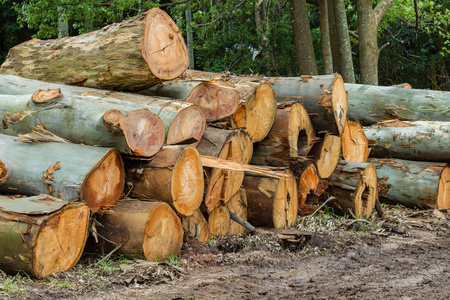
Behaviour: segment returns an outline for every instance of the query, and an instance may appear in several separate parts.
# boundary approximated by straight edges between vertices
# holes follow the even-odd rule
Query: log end
[[[275,228],[287,228],[292,226],[297,219],[298,211],[298,194],[296,181],[291,172],[289,171],[285,171],[288,173],[289,177],[281,179],[278,184],[274,199],[273,206],[273,223]]]
[[[145,23],[144,38],[141,48],[141,54],[153,75],[163,80],[170,80],[182,75],[189,65],[189,56],[187,48],[181,32],[176,24],[169,15],[159,8],[154,8],[148,11]]]
[[[334,171],[339,161],[341,152],[341,139],[339,136],[331,135],[325,135],[322,142],[315,145],[311,151],[314,152],[315,157],[314,161],[320,178],[324,179],[329,178]]]
[[[8,176],[8,169],[2,160],[0,158],[0,183],[4,182],[4,180],[5,182]]]
[[[355,162],[359,162],[363,163],[367,160],[369,153],[368,141],[360,123],[356,121],[347,121],[345,127],[344,131],[341,137],[342,139],[342,149],[343,159],[349,161]]]
[[[61,97],[62,95],[61,91],[59,88],[57,89],[39,90],[32,94],[32,101],[35,103],[44,103],[50,100]]]
[[[298,187],[299,194],[300,204],[306,204],[309,195],[314,194],[319,186],[320,180],[315,167],[314,164],[310,163],[304,170],[301,175],[299,179],[299,189]]]
[[[152,210],[148,217],[145,229],[145,233],[143,245],[143,250],[146,260],[151,261],[163,261],[172,255],[177,256],[181,249],[183,240],[183,231],[180,219],[169,205],[161,202],[154,208]]]
[[[125,176],[124,165],[120,153],[115,149],[110,149],[103,157],[91,170],[86,176],[81,186],[80,199],[86,203],[93,213],[110,207],[116,204],[120,197],[123,191],[125,180]]]
[[[345,88],[343,79],[340,75],[336,75],[334,80],[333,87],[331,95],[332,106],[339,134],[343,133],[345,128],[345,124],[347,120],[347,111],[348,107],[347,96],[347,92]]]
[[[201,139],[206,128],[206,121],[205,116],[199,107],[193,105],[184,109],[180,112],[177,115],[173,120],[168,131],[166,143],[169,145],[187,144],[195,146],[199,143]]]
[[[315,141],[315,131],[312,124],[309,116],[307,112],[301,103],[295,103],[292,107],[289,116],[288,134],[288,138],[290,149],[290,157],[306,156],[309,152],[313,146]]]
[[[205,116],[207,122],[211,122],[219,120],[232,115],[236,110],[240,100],[239,94],[235,88],[229,83],[222,81],[207,81],[209,82],[204,82],[196,86],[185,100],[185,102],[194,104],[201,108]]]
[[[173,169],[172,182],[172,191],[173,205],[178,213],[184,216],[190,216],[199,208],[203,199],[204,185],[203,169],[199,153],[193,146],[188,146],[183,149],[176,162]]]
[[[228,207],[229,211],[235,214],[243,220],[247,222],[247,197],[245,189],[241,188],[238,192],[231,197],[230,201],[227,202],[226,206]],[[245,233],[245,229],[243,226],[232,220],[230,220],[230,225],[228,230],[227,235],[239,235]]]
[[[226,236],[229,230],[231,220],[229,210],[226,206],[222,205],[220,205],[213,209],[209,215],[208,219],[208,223],[210,230],[212,236]]]
[[[209,228],[208,223],[205,218],[200,209],[197,209],[191,216],[182,218],[182,224],[185,231],[191,234],[198,239],[201,243],[207,243],[210,239],[211,234]]]
[[[84,204],[70,204],[62,209],[61,212],[52,216],[42,225],[38,236],[36,240],[33,263],[35,276],[40,279],[52,274],[68,270],[75,266],[81,256],[87,239],[90,216],[89,208]]]
[[[450,166],[447,165],[442,172],[440,177],[438,186],[437,203],[437,209],[450,209]]]
[[[359,180],[354,193],[354,213],[357,218],[368,218],[372,213],[375,206],[376,200],[378,199],[377,176],[376,168],[372,164],[368,164],[362,173],[361,177]]]

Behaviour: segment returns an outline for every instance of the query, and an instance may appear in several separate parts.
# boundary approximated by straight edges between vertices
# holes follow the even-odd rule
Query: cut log
[[[98,88],[134,91],[147,88],[164,80],[174,79],[179,76],[187,69],[189,62],[188,52],[182,34],[170,16],[158,8],[156,8],[120,23],[112,24],[93,32],[54,40],[43,40],[33,39],[13,47],[1,67],[0,72],[43,81]]]
[[[339,161],[341,153],[341,137],[337,136],[326,134],[321,141],[315,144],[311,150],[310,154],[313,158],[314,163],[317,169],[318,174],[320,178],[324,179],[329,178],[334,171]]]
[[[0,160],[0,183],[4,182],[8,176],[8,169],[1,159]]]
[[[231,199],[226,205],[231,213],[233,213],[237,216],[244,221],[247,221],[247,197],[245,189],[241,188],[235,195],[233,195]],[[230,225],[228,230],[227,235],[239,235],[245,233],[245,227],[244,227],[233,220],[230,220]]]
[[[76,143],[81,143],[89,145],[98,145],[117,148],[122,153],[141,156],[152,156],[161,148],[164,142],[164,125],[160,118],[148,110],[104,101],[100,98],[86,100],[81,97],[64,97],[57,88],[53,90],[38,90],[35,94],[11,95],[0,95],[0,110],[3,114],[3,127],[0,128],[0,132],[11,135],[28,134],[37,121],[45,125],[46,129],[59,136]],[[53,95],[55,91],[59,91],[58,95]]]
[[[436,91],[416,89],[401,89],[394,87],[375,86],[356,84],[346,84],[344,85],[348,92],[348,119],[358,121],[364,126],[372,125],[381,121],[390,120],[413,121],[449,121],[449,109],[448,100],[450,97],[450,92]]]
[[[4,182],[0,184],[0,189],[3,193],[31,195],[48,194],[66,201],[70,201],[79,199],[87,204],[93,213],[108,208],[116,203],[123,191],[124,183],[124,166],[119,152],[115,149],[88,146],[66,143],[53,143],[25,144],[14,141],[15,137],[0,134],[0,157],[5,165],[10,171],[8,176]]]
[[[89,209],[85,204],[79,203],[69,204],[65,201],[46,195],[40,195],[22,198],[0,196],[0,269],[10,274],[17,274],[17,272],[22,271],[31,276],[41,279],[53,274],[68,270],[75,266],[82,254],[87,239],[90,216]]]
[[[191,216],[187,217],[182,217],[181,219],[184,231],[189,233],[196,237],[200,242],[204,243],[208,243],[210,239],[211,235],[208,223],[200,209],[196,209]]]
[[[206,155],[229,161],[240,163],[249,163],[253,150],[253,144],[249,136],[245,131],[239,130],[225,130],[212,127],[208,127],[200,143],[197,145],[197,149],[201,155]],[[206,184],[205,204],[209,213],[220,203],[226,203],[239,189],[242,183],[244,176],[244,171],[213,167],[205,169],[207,179]]]
[[[121,252],[128,257],[135,257],[142,253],[147,261],[163,261],[172,255],[177,256],[181,249],[183,240],[183,231],[180,219],[168,204],[161,202],[155,202],[131,200],[121,200],[115,207],[107,211],[102,215],[97,217],[98,222],[103,226],[96,226],[98,237],[98,244],[93,245],[92,243],[88,246],[94,249],[102,249],[107,253],[115,249],[117,245],[121,245]]]
[[[298,189],[298,193],[300,202],[299,201],[299,206],[300,206],[312,201],[307,201],[308,199],[313,197],[320,183],[320,179],[317,173],[317,169],[315,168],[314,164],[309,164],[303,171],[299,179]]]
[[[178,80],[171,81],[167,81],[154,86],[149,89],[140,92],[140,94],[146,95],[170,97],[172,98],[181,99],[186,102],[194,104],[201,108],[205,116],[207,122],[213,122],[232,115],[235,111],[240,101],[240,96],[236,89],[229,83],[222,81],[210,80],[212,81]]]
[[[211,235],[217,237],[222,236],[226,236],[229,230],[230,225],[231,221],[230,214],[228,207],[222,204],[217,205],[210,213],[208,217],[208,225],[210,229]]]
[[[273,85],[278,102],[300,101],[310,115],[311,121],[317,133],[324,132],[336,135],[341,135],[344,130],[345,123],[347,119],[347,95],[342,78],[338,73],[330,75],[312,76],[288,77],[270,78],[269,80]]]
[[[359,122],[351,121],[346,121],[345,129],[341,137],[342,139],[342,155],[344,160],[355,162],[366,162],[370,152],[367,139],[362,127]]]
[[[277,114],[271,130],[267,136],[261,141],[254,144],[254,149],[251,162],[256,165],[267,165],[281,167],[286,167],[294,158],[307,155],[314,144],[315,140],[315,133],[308,115],[306,111],[300,103],[296,103],[281,109],[277,109]]]
[[[327,196],[331,195],[336,198],[329,203],[334,208],[334,212],[339,215],[352,214],[358,218],[368,218],[372,213],[378,198],[377,181],[377,173],[375,168],[372,164],[351,162],[341,160],[335,171],[329,179],[330,185],[323,195]]]
[[[291,177],[280,179],[271,178],[258,176],[247,172],[242,186],[245,190],[247,195],[248,209],[248,221],[253,225],[259,227],[265,227],[286,228],[292,226],[296,220],[298,212],[298,207],[297,184],[291,172],[287,170],[286,173],[292,176]]]
[[[393,85],[391,86],[394,87],[401,88],[412,89],[412,86],[408,83],[403,83],[399,84]]]
[[[152,160],[148,160],[132,159],[126,160],[126,179],[127,185],[130,189],[129,193],[131,197],[141,200],[157,199],[165,202],[169,204],[174,208],[176,212],[183,216],[191,216],[199,207],[203,198],[204,186],[203,169],[200,157],[196,148],[189,146],[165,146],[158,152]]]
[[[422,161],[450,162],[450,153],[449,149],[450,141],[450,122],[415,121],[415,122],[393,120],[389,121],[381,122],[372,126],[363,128],[364,132],[368,139],[368,142],[371,148],[371,156],[381,158],[397,158],[409,160]]]
[[[194,105],[166,98],[145,96],[141,95],[108,91],[95,89],[43,82],[19,77],[11,75],[0,75],[0,94],[20,95],[34,93],[38,90],[43,89],[60,89],[64,99],[59,101],[66,101],[70,104],[78,99],[82,99],[88,105],[92,105],[93,102],[101,102],[105,104],[109,104],[109,109],[114,108],[118,110],[124,109],[124,113],[129,110],[146,109],[160,117],[164,124],[167,144],[195,144],[199,142],[205,129],[205,118],[203,113],[200,108]]]
[[[386,200],[408,206],[429,207],[440,209],[450,209],[450,166],[445,163],[420,162],[396,159],[378,159],[370,158],[367,160],[376,167],[377,171],[380,198]]]

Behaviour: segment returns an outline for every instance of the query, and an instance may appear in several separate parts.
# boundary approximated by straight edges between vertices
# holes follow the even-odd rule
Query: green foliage
[[[181,264],[180,260],[179,260],[178,256],[177,256],[172,253],[164,262],[171,265],[177,266]]]

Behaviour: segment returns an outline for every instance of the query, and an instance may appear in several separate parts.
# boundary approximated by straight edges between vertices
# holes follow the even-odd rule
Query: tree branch
[[[162,4],[159,5],[160,9],[162,7],[166,7],[173,6],[186,3],[193,1],[191,0],[180,0],[182,1],[174,2],[173,2]]]
[[[349,35],[355,38],[355,39],[359,39],[358,35],[352,31],[350,29],[349,31]]]
[[[248,0],[243,0],[228,10],[219,15],[217,18],[210,22],[201,24],[196,24],[191,27],[197,27],[208,26],[220,20],[224,15],[233,10]]]
[[[381,0],[376,6],[373,10],[376,22],[376,27],[377,29],[380,24],[382,19],[386,13],[387,11],[392,5],[394,1],[395,0]]]
[[[386,43],[379,48],[378,53],[379,53],[385,48],[391,44],[388,42]]]

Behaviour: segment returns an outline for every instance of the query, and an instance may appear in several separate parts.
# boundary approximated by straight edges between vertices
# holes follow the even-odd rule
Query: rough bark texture
[[[198,209],[202,201],[204,189],[203,168],[198,152],[193,146],[165,146],[154,156],[153,160],[142,160],[134,159],[126,161],[126,181],[129,188],[131,197],[141,200],[157,199],[165,202],[169,204],[174,208],[176,212],[183,216],[190,216]]]
[[[448,164],[443,163],[420,162],[395,159],[379,159],[369,158],[369,162],[373,164],[377,170],[379,193],[381,199],[385,198],[392,202],[409,206],[430,207],[440,209],[446,209],[450,208],[450,168]]]
[[[339,47],[340,59],[340,72],[345,82],[354,83],[355,81],[355,77],[351,49],[350,40],[348,32],[348,27],[347,23],[346,10],[344,0],[335,0],[333,6],[334,10],[335,20],[337,35],[337,39]]]
[[[450,141],[450,122],[414,121],[416,122],[400,121],[395,120],[382,122],[363,129],[371,149],[370,153],[372,157],[387,158],[397,158],[409,160],[423,161],[450,162],[450,153],[449,149]]]
[[[94,244],[89,240],[91,249],[103,249],[106,254],[116,248],[116,245],[121,245],[121,252],[129,257],[144,256],[147,261],[163,261],[170,256],[176,256],[181,249],[183,238],[183,231],[180,219],[168,204],[161,202],[154,202],[131,200],[121,200],[115,207],[107,211],[102,215],[97,217],[97,221],[103,226],[96,226],[99,236],[98,243]]]
[[[337,34],[335,18],[334,9],[334,1],[332,0],[327,0],[328,16],[329,25],[330,41],[332,53],[332,55],[333,61],[332,59],[333,67],[333,72],[336,72],[340,74],[342,73],[341,68],[341,58],[339,50],[339,44]]]
[[[331,46],[330,35],[330,31],[328,11],[328,5],[327,0],[319,0],[319,17],[321,36],[322,52],[324,67],[325,74],[333,74],[333,60]]]
[[[0,186],[0,190],[4,193],[18,193],[28,195],[48,194],[66,201],[80,200],[86,203],[93,212],[110,207],[116,203],[122,193],[124,184],[124,166],[119,152],[115,149],[88,146],[66,143],[55,143],[25,144],[14,141],[16,137],[0,135],[0,155],[5,165],[10,171],[8,178]]]
[[[369,144],[363,129],[359,122],[351,121],[347,121],[346,123],[344,132],[341,137],[342,139],[342,153],[343,159],[349,161],[362,163],[366,161],[370,153]]]
[[[202,243],[208,243],[210,239],[211,235],[208,223],[200,209],[196,209],[191,216],[181,218],[182,224],[185,232],[192,234],[195,237]]]
[[[15,274],[22,271],[31,276],[41,279],[53,274],[68,270],[75,266],[82,254],[87,237],[90,217],[89,208],[83,203],[69,204],[65,201],[46,195],[15,198],[14,197],[0,196],[0,269],[8,273]]]
[[[394,87],[375,86],[355,84],[345,84],[348,94],[348,119],[358,121],[364,126],[371,125],[384,120],[391,120],[395,119],[405,121],[449,121],[449,116],[450,110],[448,100],[450,97],[450,92],[424,90],[418,89],[401,89]]]
[[[293,21],[293,27],[294,41],[299,69],[299,73],[303,75],[317,75],[318,73],[314,52],[312,41],[311,32],[309,24],[309,18],[307,9],[306,0],[289,0],[291,7],[291,17]]]
[[[44,81],[106,89],[126,90],[130,91],[144,89],[164,80],[168,80],[178,77],[188,68],[189,58],[182,35],[177,26],[167,13],[155,7],[147,12],[120,23],[113,24],[92,32],[76,36],[53,40],[43,40],[33,39],[12,48],[0,69],[0,73],[15,75]]]

